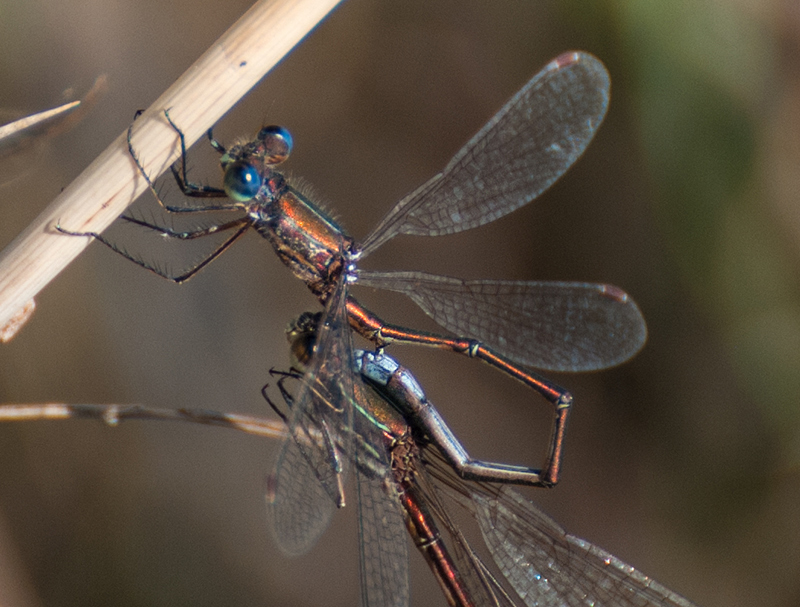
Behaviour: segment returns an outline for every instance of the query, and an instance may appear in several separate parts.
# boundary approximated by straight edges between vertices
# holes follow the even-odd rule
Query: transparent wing
[[[440,173],[399,202],[363,242],[363,256],[398,234],[435,235],[450,234],[489,223],[531,201],[556,181],[582,154],[604,118],[608,104],[610,84],[609,75],[601,62],[590,54],[575,52],[561,55],[536,75],[463,147]]]
[[[446,546],[465,588],[467,594],[476,607],[514,607],[515,603],[495,577],[491,573],[472,548],[463,534],[451,519],[438,496],[438,484],[433,483],[429,472],[433,471],[426,465],[417,467],[416,481],[420,494],[424,497],[428,509],[435,514],[439,528],[447,534]],[[436,451],[437,467],[446,470],[445,475],[455,479],[449,466]],[[453,490],[447,494],[452,497]],[[456,483],[464,483],[458,479]],[[424,453],[431,451],[427,448]]]
[[[572,536],[513,488],[482,483],[467,483],[458,477],[436,448],[425,448],[422,454],[425,471],[434,479],[437,492],[467,509],[476,519],[494,562],[505,580],[527,607],[697,607],[692,603],[603,550],[582,539]]]
[[[340,279],[330,297],[318,330],[316,351],[294,400],[289,421],[290,438],[283,443],[276,465],[271,513],[274,531],[279,544],[289,554],[301,554],[311,548],[328,525],[334,505],[344,506],[343,484],[346,477],[347,456],[351,453],[353,409],[352,345],[346,310],[346,280]]]
[[[607,552],[583,540],[570,535],[512,488],[502,487],[494,495],[488,491],[472,491],[472,499],[476,509],[477,518],[486,543],[503,575],[529,607],[694,607],[691,603]]]
[[[321,535],[327,529],[335,509],[335,503],[322,486],[305,456],[293,439],[287,438],[283,446],[280,463],[273,478],[274,492],[267,500],[269,523],[278,546],[289,556],[298,556],[306,553],[314,546]]]
[[[647,334],[645,322],[636,304],[622,290],[609,285],[557,282],[525,282],[494,280],[463,280],[416,272],[373,272],[359,271],[357,284],[399,292],[408,296],[439,324],[453,333],[479,340],[506,357],[535,368],[556,371],[584,371],[600,369],[620,364],[635,354],[644,344]]]
[[[358,439],[364,447],[357,447],[359,508],[359,535],[362,607],[407,607],[409,603],[408,541],[406,529],[399,504],[387,485],[389,466],[388,457],[381,438],[373,426],[364,430],[357,428]],[[361,426],[357,418],[355,426]]]

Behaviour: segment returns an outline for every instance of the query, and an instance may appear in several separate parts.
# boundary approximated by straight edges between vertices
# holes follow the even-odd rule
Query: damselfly
[[[557,606],[628,607],[691,607],[691,603],[598,547],[570,535],[507,484],[528,484],[528,468],[476,461],[470,458],[409,371],[384,353],[355,350],[352,364],[359,377],[354,384],[352,442],[333,437],[337,448],[346,443],[353,450],[342,454],[355,462],[358,488],[362,601],[364,606],[399,607],[409,605],[407,531],[434,573],[451,607],[527,605],[531,607]],[[469,511],[478,524],[485,543],[502,577],[495,576],[468,542],[445,508],[454,502]],[[302,368],[311,361],[319,315],[306,313],[288,331],[295,363]],[[302,379],[301,372],[275,372],[284,402],[293,410],[295,399],[287,381]],[[321,420],[311,419],[313,448],[324,449]],[[310,468],[302,481],[319,484]],[[284,420],[290,418],[273,401],[269,402]],[[326,390],[314,390],[314,398],[324,401]],[[295,504],[299,512],[310,512],[309,504]],[[319,402],[320,406],[337,407],[335,403]]]
[[[356,269],[357,262],[398,234],[430,235],[450,234],[489,223],[531,201],[558,179],[581,156],[607,111],[610,83],[606,68],[592,55],[575,52],[559,56],[535,76],[460,150],[441,172],[399,202],[361,244],[347,234],[322,210],[292,187],[275,167],[289,157],[292,137],[280,127],[264,127],[253,141],[226,148],[209,133],[210,144],[220,153],[225,185],[221,189],[189,183],[186,176],[186,153],[183,135],[167,111],[164,115],[179,136],[183,154],[171,171],[185,195],[198,198],[229,198],[223,203],[178,208],[164,203],[141,165],[134,149],[134,123],[128,133],[129,150],[162,207],[171,212],[240,211],[244,216],[185,233],[126,216],[122,219],[179,240],[190,240],[228,231],[232,234],[208,256],[181,274],[172,275],[129,255],[97,233],[62,232],[93,237],[142,266],[178,283],[189,279],[219,255],[252,226],[271,243],[279,257],[325,306],[316,355],[291,412],[290,430],[298,440],[286,442],[276,470],[276,507],[290,521],[297,513],[296,479],[301,462],[311,463],[315,477],[334,502],[344,505],[342,486],[346,462],[340,461],[332,436],[335,431],[343,441],[352,435],[352,347],[349,326],[380,347],[392,342],[421,344],[447,349],[483,360],[528,385],[545,397],[555,408],[554,454],[547,466],[529,484],[551,486],[558,481],[561,442],[572,397],[567,391],[519,365],[562,371],[585,371],[609,367],[625,361],[641,348],[646,338],[645,323],[635,303],[618,287],[583,283],[462,280],[415,272],[369,272]],[[438,323],[459,337],[438,335],[387,324],[348,294],[351,283],[405,293]],[[300,552],[312,545],[328,522],[321,519],[318,526],[306,527],[291,550]],[[325,387],[329,403],[340,403],[306,415],[306,408],[315,406],[310,394],[311,384]],[[301,447],[314,432],[321,431],[327,449],[303,451]],[[313,430],[305,423],[310,417],[320,422]]]

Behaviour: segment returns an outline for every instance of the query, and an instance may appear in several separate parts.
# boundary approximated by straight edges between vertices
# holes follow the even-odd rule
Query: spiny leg
[[[120,255],[151,272],[175,283],[181,283],[187,281],[220,255],[250,227],[250,219],[245,217],[223,224],[193,231],[179,232],[129,217],[122,217],[127,221],[152,229],[167,237],[177,238],[181,240],[188,240],[221,232],[232,229],[236,229],[235,233],[226,240],[209,255],[179,275],[173,275],[132,255],[97,232],[74,232],[66,230],[57,224],[56,229],[61,233],[72,236],[90,236]]]
[[[180,189],[186,197],[205,198],[226,198],[227,196],[223,189],[189,182],[187,175],[187,151],[184,134],[171,118],[168,109],[163,112],[167,121],[179,137],[181,148],[181,159],[172,164],[170,169]],[[230,205],[221,205],[201,208],[169,207],[170,212],[190,212],[202,210],[224,210],[231,209]],[[211,138],[212,146],[216,150],[224,154],[224,148],[217,141]],[[180,162],[180,171],[175,167]]]
[[[287,372],[274,369],[270,369],[271,377],[278,377],[277,386],[286,405],[290,407],[294,404],[294,398],[290,391],[286,388],[285,383],[289,379],[297,381],[302,379],[302,373],[292,368]],[[282,421],[288,425],[288,416],[278,408],[277,404],[270,398],[268,392],[269,384],[265,384],[262,388],[261,392],[263,397],[276,414],[280,417]]]
[[[209,211],[239,210],[241,205],[230,203],[217,205],[189,206],[176,207],[165,203],[161,198],[153,182],[145,170],[132,144],[132,131],[137,117],[142,113],[140,109],[128,129],[127,142],[129,153],[156,200],[162,208],[172,213],[187,213]],[[165,116],[169,124],[178,135],[181,145],[181,173],[176,170],[173,164],[170,168],[181,190],[186,196],[204,198],[225,198],[227,194],[221,189],[189,183],[186,178],[186,150],[184,134],[172,120],[166,109]]]
[[[133,224],[152,230],[165,237],[181,240],[191,240],[215,234],[243,226],[249,226],[251,222],[250,218],[246,216],[220,224],[216,224],[203,228],[185,231],[179,231],[163,226],[155,224],[129,216],[121,216],[120,219]],[[94,233],[84,233],[79,235],[94,235]]]

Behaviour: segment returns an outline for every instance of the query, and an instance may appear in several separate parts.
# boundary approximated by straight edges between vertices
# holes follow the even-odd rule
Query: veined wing
[[[449,464],[445,461],[437,449],[425,447],[422,451],[420,462],[424,465],[417,466],[416,483],[420,495],[424,497],[428,509],[435,515],[436,521],[459,576],[469,599],[475,607],[516,607],[516,603],[475,552],[463,534],[450,517],[439,496],[440,492],[462,504],[470,501],[455,488],[464,486],[464,482],[456,476]]]
[[[529,607],[695,607],[692,603],[598,547],[584,540],[568,534],[521,495],[510,487],[501,487],[493,494],[488,491],[473,490],[472,499],[476,507],[477,518],[486,543],[496,563],[510,584]]]
[[[356,284],[400,292],[408,296],[439,324],[453,333],[479,340],[506,357],[535,368],[556,371],[587,371],[605,368],[620,364],[632,356],[643,346],[647,334],[645,322],[636,304],[622,290],[609,285],[557,282],[526,282],[495,280],[463,280],[417,272],[381,272],[359,271]]]
[[[424,469],[435,481],[435,487],[440,494],[467,509],[476,519],[495,564],[523,604],[529,607],[697,607],[694,604],[591,543],[571,535],[510,486],[481,483],[466,483],[455,474],[438,449],[429,447],[423,450]],[[487,572],[495,587],[499,582]]]
[[[560,55],[536,75],[460,150],[442,171],[398,203],[364,241],[362,249],[365,256],[396,235],[407,234],[435,236],[458,232],[491,222],[533,200],[557,180],[582,154],[604,118],[608,106],[610,78],[603,64],[590,54],[573,52]]]
[[[390,463],[380,430],[368,420],[356,414],[354,425],[356,432],[356,447],[359,508],[359,534],[361,597],[362,607],[409,607],[409,566],[407,533],[399,503],[389,485]],[[359,385],[356,394],[368,399],[366,386]]]
[[[291,436],[284,441],[277,462],[274,477],[274,495],[271,501],[271,516],[277,541],[288,554],[301,554],[310,549],[328,526],[334,505],[344,506],[343,486],[347,471],[347,458],[351,454],[353,413],[352,345],[346,310],[346,279],[340,278],[335,289],[328,299],[326,310],[318,328],[316,350],[292,405],[288,424]]]
[[[269,523],[274,537],[281,550],[290,556],[299,556],[309,551],[329,525],[336,505],[322,486],[305,456],[295,441],[290,437],[285,441],[281,451],[279,466],[272,478],[273,485],[268,493],[267,504]]]

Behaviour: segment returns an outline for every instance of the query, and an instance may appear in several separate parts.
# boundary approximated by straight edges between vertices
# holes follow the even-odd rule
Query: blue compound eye
[[[262,184],[261,177],[256,167],[248,162],[240,160],[228,166],[225,172],[223,186],[228,197],[238,202],[247,202],[257,195]]]
[[[264,150],[264,159],[267,164],[274,165],[280,164],[286,160],[290,154],[293,146],[293,142],[292,137],[288,130],[280,126],[270,125],[262,128],[256,138],[262,142]]]

